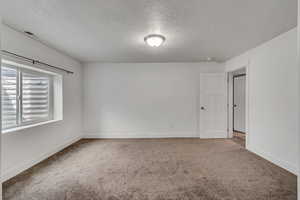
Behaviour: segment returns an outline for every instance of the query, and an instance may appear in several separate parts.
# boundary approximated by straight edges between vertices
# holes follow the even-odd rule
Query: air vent
[[[34,33],[33,33],[29,31],[24,31],[24,33],[30,36],[34,36]]]

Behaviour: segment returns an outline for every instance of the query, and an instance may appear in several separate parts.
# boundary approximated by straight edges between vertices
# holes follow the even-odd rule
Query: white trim
[[[96,139],[142,139],[161,138],[199,138],[196,131],[192,132],[179,132],[173,131],[167,132],[169,131],[164,132],[158,131],[159,132],[149,131],[131,131],[133,132],[125,131],[118,131],[120,132],[115,131],[109,132],[111,131],[105,131],[101,132],[86,132],[83,136],[83,138]]]
[[[273,156],[269,153],[257,148],[252,148],[251,146],[247,148],[247,150],[263,158],[284,169],[294,174],[294,175],[298,175],[299,172],[298,167],[298,166],[291,164],[293,163],[286,162],[288,161],[278,159],[274,156]]]
[[[13,168],[8,169],[8,170],[3,172],[2,174],[1,181],[2,183],[6,181],[24,171],[53,155],[67,147],[82,139],[82,137],[81,135],[71,139],[63,144],[58,146],[51,151],[47,152],[49,153],[42,154],[39,158],[31,160],[32,161],[26,162],[25,162],[22,164]]]
[[[17,127],[13,128],[5,129],[7,130],[2,130],[2,134],[8,134],[6,133],[14,132],[30,128],[33,128],[34,127],[43,125],[53,123],[60,121],[63,121],[60,119],[56,120],[50,120],[38,123],[27,125]]]
[[[246,100],[245,121],[245,127],[246,131],[245,136],[245,147],[246,149],[249,148],[250,144],[250,111],[250,76],[251,78],[250,69],[250,61],[248,58],[248,63],[246,67]]]
[[[228,138],[232,138],[233,136],[233,121],[232,123],[233,118],[232,113],[233,115],[233,107],[232,109],[233,101],[233,73],[231,72],[227,72],[227,124]]]

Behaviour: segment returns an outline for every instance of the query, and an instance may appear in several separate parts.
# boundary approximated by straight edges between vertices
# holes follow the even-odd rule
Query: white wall
[[[242,55],[232,59],[226,63],[226,71],[232,71],[245,66],[249,65],[247,73],[249,80],[248,84],[249,94],[248,104],[249,108],[249,126],[248,149],[273,162],[280,166],[289,170],[294,173],[297,173],[298,165],[298,154],[297,143],[298,134],[297,130],[298,116],[298,108],[299,100],[297,92],[299,88],[298,80],[297,59],[297,30],[294,29],[256,48],[249,51]]]
[[[2,48],[15,53],[40,60],[53,65],[64,66],[76,73],[73,75],[64,75],[63,90],[63,121],[62,121],[27,129],[20,131],[7,133],[2,135],[3,153],[2,171],[5,179],[15,175],[19,172],[29,167],[37,161],[46,157],[59,150],[66,145],[78,139],[81,135],[82,113],[81,114],[82,98],[82,69],[80,63],[67,56],[64,55],[55,50],[50,48],[15,31],[5,26],[3,30],[2,41]]]
[[[87,137],[127,138],[172,137],[199,137],[198,131],[199,99],[199,82],[200,72],[217,72],[224,71],[224,65],[211,63],[134,63],[113,64],[97,63],[90,63],[83,66],[84,72],[84,131]]]

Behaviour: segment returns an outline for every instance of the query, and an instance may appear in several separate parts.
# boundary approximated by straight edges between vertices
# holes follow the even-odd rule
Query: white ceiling
[[[222,61],[239,54],[268,40],[296,26],[297,20],[297,0],[21,0],[2,0],[1,10],[5,23],[18,29],[31,31],[37,35],[39,39],[81,61],[124,62],[196,62],[213,56],[217,61]],[[161,47],[156,49],[146,46],[143,40],[144,36],[155,33],[161,33],[167,38],[166,43]]]

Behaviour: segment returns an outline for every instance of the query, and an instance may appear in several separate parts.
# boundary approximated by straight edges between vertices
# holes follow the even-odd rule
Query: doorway
[[[233,131],[237,133],[244,134],[245,134],[245,129],[246,129],[245,125],[246,119],[245,115],[246,109],[246,74],[242,74],[234,75],[233,78]]]
[[[229,124],[231,135],[234,141],[238,143],[244,147],[246,146],[247,118],[246,120],[247,112],[247,101],[246,97],[247,89],[247,77],[246,68],[242,68],[235,71],[229,73],[229,110],[228,110],[231,116],[229,116],[230,120],[229,119],[230,126]]]

